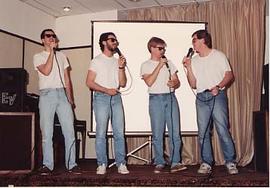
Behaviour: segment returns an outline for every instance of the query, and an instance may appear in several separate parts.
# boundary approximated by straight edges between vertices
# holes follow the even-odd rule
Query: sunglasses
[[[153,48],[158,48],[159,51],[163,50],[166,51],[166,48],[164,47],[155,47]]]
[[[107,38],[107,40],[110,40],[112,42],[118,42],[118,40],[114,38]]]
[[[56,35],[54,34],[45,34],[46,37],[49,38],[51,37],[56,38]]]

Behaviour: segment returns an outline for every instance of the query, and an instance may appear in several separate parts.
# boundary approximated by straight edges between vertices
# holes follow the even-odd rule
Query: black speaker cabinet
[[[0,112],[23,112],[24,98],[26,92],[27,74],[26,70],[22,68],[1,68],[0,71]]]
[[[269,172],[269,112],[267,111],[255,111],[257,112],[253,112],[253,120],[254,140],[254,159],[253,157],[254,162],[254,166],[256,171],[265,172]]]
[[[27,173],[32,171],[34,167],[34,151],[35,145],[34,141],[35,121],[34,123],[35,118],[35,114],[31,112],[0,112],[0,174],[12,172],[19,173]]]

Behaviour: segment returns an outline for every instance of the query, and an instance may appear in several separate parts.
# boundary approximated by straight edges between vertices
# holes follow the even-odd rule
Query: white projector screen
[[[101,53],[99,42],[100,35],[105,32],[114,32],[119,42],[119,48],[127,60],[127,65],[130,71],[131,77],[126,69],[126,72],[128,80],[126,88],[121,89],[125,116],[125,134],[151,134],[150,119],[148,109],[148,100],[147,86],[141,78],[140,75],[140,67],[142,63],[150,58],[150,54],[147,49],[147,43],[151,37],[158,37],[166,41],[167,46],[165,56],[175,64],[178,69],[178,74],[181,84],[180,88],[176,90],[176,95],[179,103],[181,124],[181,134],[196,134],[197,132],[196,114],[195,103],[195,97],[188,83],[185,71],[181,62],[183,58],[187,53],[189,48],[192,47],[191,38],[192,33],[197,30],[206,28],[206,23],[190,23],[168,22],[137,22],[115,21],[94,21],[92,24],[92,57],[94,57]],[[94,114],[92,109],[92,122],[91,131],[96,132],[96,124]],[[108,133],[112,132],[111,124],[109,122]]]

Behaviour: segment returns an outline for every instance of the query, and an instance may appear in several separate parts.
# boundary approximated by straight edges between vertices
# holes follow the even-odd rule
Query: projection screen
[[[125,134],[151,134],[150,119],[148,109],[148,100],[147,86],[141,78],[140,75],[140,67],[142,63],[150,58],[150,54],[147,49],[147,44],[150,38],[155,36],[161,38],[166,42],[167,46],[165,56],[175,64],[178,69],[178,74],[181,84],[180,88],[175,91],[179,103],[181,124],[181,134],[196,134],[197,130],[195,100],[196,96],[190,87],[187,80],[185,71],[181,62],[183,58],[187,53],[189,48],[192,47],[191,38],[192,33],[197,30],[206,28],[206,23],[160,22],[137,22],[115,21],[92,21],[92,57],[94,57],[101,53],[99,42],[98,43],[100,35],[105,32],[114,32],[116,35],[119,42],[119,48],[124,56],[126,57],[128,69],[126,72],[128,81],[126,88],[121,89],[125,116]],[[93,110],[91,110],[92,116],[92,121],[91,132],[96,132],[96,124]],[[109,122],[108,133],[112,132],[111,124]],[[114,57],[119,57],[116,53]]]

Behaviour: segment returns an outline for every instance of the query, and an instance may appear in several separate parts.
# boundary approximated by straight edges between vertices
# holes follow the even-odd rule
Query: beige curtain
[[[247,165],[252,159],[253,155],[253,136],[252,131],[253,127],[252,118],[252,112],[259,110],[260,104],[260,99],[262,76],[262,69],[264,56],[265,28],[264,24],[265,14],[265,0],[212,0],[211,2],[197,3],[193,3],[186,5],[154,8],[156,7],[149,8],[130,10],[127,13],[128,20],[135,21],[135,20],[154,21],[177,21],[208,22],[208,29],[212,36],[214,48],[221,50],[227,55],[235,75],[235,81],[228,91],[229,103],[229,111],[230,129],[235,145],[237,156],[238,165],[243,166]],[[194,164],[200,162],[199,149],[196,137],[183,137],[183,149],[182,156],[185,164]],[[219,145],[217,136],[214,130],[213,143],[214,153],[216,164],[223,164],[224,162],[222,151]],[[128,141],[129,147],[134,145]]]

